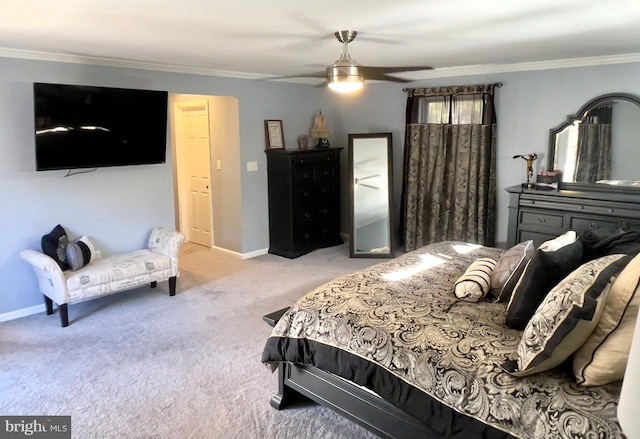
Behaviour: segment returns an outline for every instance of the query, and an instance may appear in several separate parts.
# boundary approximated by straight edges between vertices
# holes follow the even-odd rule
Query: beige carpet
[[[288,305],[309,290],[338,276],[380,262],[374,259],[349,259],[347,245],[318,250],[294,260],[268,255],[244,261],[190,243],[182,247],[177,295],[169,298],[167,282],[159,284],[157,289],[141,288],[69,306],[70,327],[60,328],[59,315],[47,316],[43,313],[0,324],[0,415],[71,415],[73,438],[374,438],[372,434],[329,410],[309,402],[303,402],[280,412],[270,407],[269,399],[277,390],[276,378],[260,362],[262,347],[271,330],[262,320],[263,315]]]

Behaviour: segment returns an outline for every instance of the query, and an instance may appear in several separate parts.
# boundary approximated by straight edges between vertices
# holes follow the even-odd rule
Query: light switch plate
[[[258,162],[256,161],[251,161],[247,162],[247,171],[250,172],[254,172],[258,170]]]

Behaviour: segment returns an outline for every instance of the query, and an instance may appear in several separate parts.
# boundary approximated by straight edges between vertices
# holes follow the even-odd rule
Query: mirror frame
[[[349,239],[350,245],[350,258],[390,258],[394,257],[393,215],[393,171],[392,132],[385,132],[383,133],[348,134],[348,158],[349,168],[348,177],[350,200],[350,204],[349,208],[350,214],[350,235]],[[388,229],[389,237],[389,253],[373,252],[355,252],[354,244],[355,240],[355,231],[354,208],[355,204],[354,181],[354,168],[353,145],[354,139],[386,139],[387,143],[387,158],[388,200],[388,205],[389,225]]]
[[[640,98],[628,93],[611,93],[598,96],[590,100],[579,109],[577,113],[568,115],[565,121],[556,127],[550,129],[549,133],[549,137],[547,169],[554,170],[554,166],[556,147],[555,143],[556,135],[576,121],[581,119],[586,112],[606,102],[614,99],[627,101],[637,105],[640,109]],[[578,183],[572,182],[559,182],[559,189],[592,190],[596,190],[608,192],[629,192],[640,193],[640,188],[624,186],[617,186],[602,184],[583,182]]]

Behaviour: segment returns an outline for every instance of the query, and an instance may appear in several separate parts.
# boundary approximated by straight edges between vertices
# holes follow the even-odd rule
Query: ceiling
[[[456,71],[470,72],[523,70],[554,66],[596,64],[640,61],[640,1],[636,0],[343,0],[306,1],[295,0],[181,0],[21,0],[4,2],[0,8],[0,56],[130,65],[146,68],[240,77],[259,77],[265,75],[289,75],[322,70],[341,56],[342,47],[333,35],[334,31],[346,29],[359,31],[358,38],[348,46],[351,56],[361,64],[375,66],[398,66],[427,65],[435,67],[436,71],[406,73],[398,76],[414,79],[451,75]]]

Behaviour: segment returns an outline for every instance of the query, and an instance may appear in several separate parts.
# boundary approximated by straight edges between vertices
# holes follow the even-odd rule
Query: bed
[[[514,376],[513,364],[518,360],[524,331],[506,326],[507,304],[488,295],[476,300],[462,300],[454,294],[455,286],[477,260],[487,258],[499,262],[505,250],[457,242],[444,242],[430,245],[366,269],[338,278],[306,294],[280,317],[265,345],[262,361],[278,373],[279,391],[271,400],[272,407],[282,409],[301,394],[332,408],[382,437],[397,438],[514,438],[586,437],[611,438],[624,437],[616,417],[621,381],[586,387],[577,383],[569,359],[546,371],[523,376]],[[632,256],[612,255],[598,278],[607,278],[607,287],[601,287],[609,296],[612,269],[618,274]],[[604,297],[597,302],[598,318],[604,307]]]

